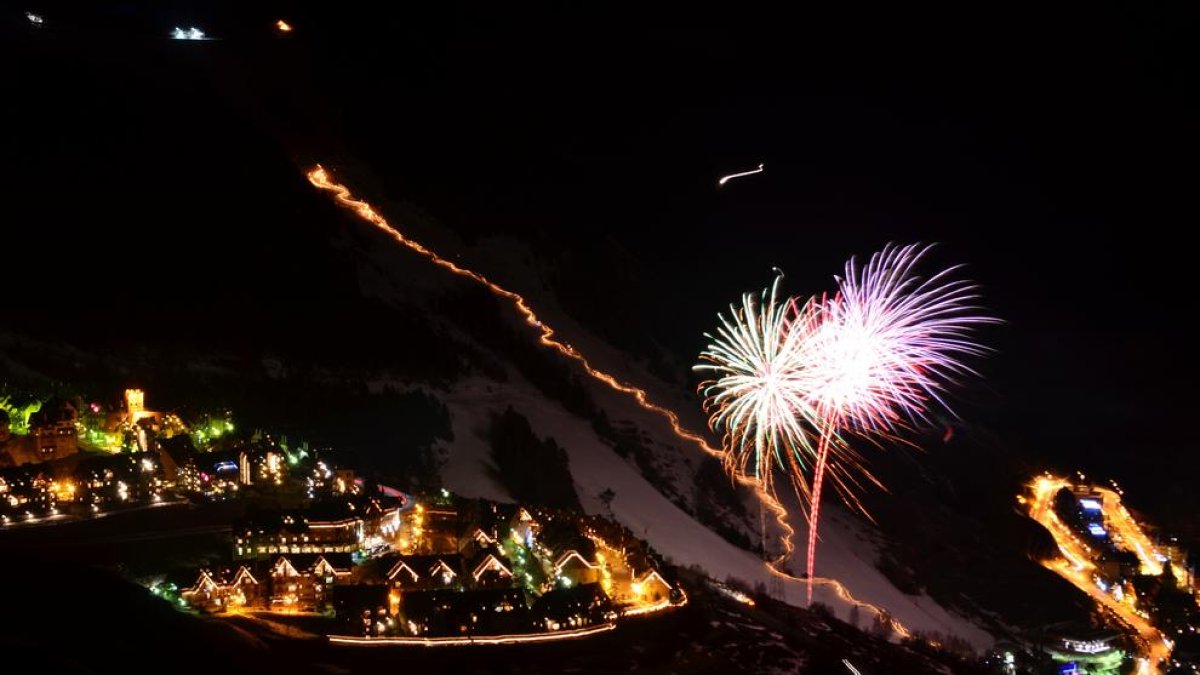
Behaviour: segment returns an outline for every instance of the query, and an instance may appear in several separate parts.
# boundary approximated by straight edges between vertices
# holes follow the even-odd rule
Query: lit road
[[[106,512],[85,513],[81,514],[71,513],[60,513],[49,515],[14,518],[0,526],[0,530],[36,527],[45,527],[83,522],[151,509],[190,505],[189,501],[185,499],[175,499],[173,500],[147,503]]]
[[[1140,655],[1137,660],[1136,675],[1162,675],[1158,665],[1170,657],[1171,646],[1160,632],[1129,602],[1120,601],[1098,587],[1094,580],[1096,569],[1093,559],[1099,552],[1080,539],[1054,512],[1054,497],[1062,487],[1071,487],[1071,482],[1058,477],[1040,476],[1030,487],[1033,495],[1021,498],[1028,508],[1029,516],[1048,530],[1055,540],[1061,554],[1060,558],[1042,562],[1044,566],[1058,574],[1089,595],[1097,603],[1108,610],[1137,634]],[[1112,540],[1136,552],[1145,570],[1147,558],[1154,561],[1160,574],[1163,568],[1153,558],[1153,549],[1148,538],[1122,505],[1118,494],[1114,491],[1099,489],[1103,496],[1103,512],[1107,526],[1114,535]]]
[[[1115,541],[1124,548],[1133,552],[1137,555],[1141,565],[1141,573],[1156,576],[1163,574],[1163,564],[1155,557],[1156,551],[1152,543],[1126,509],[1121,503],[1121,497],[1116,491],[1106,488],[1096,487],[1095,491],[1103,496],[1104,510],[1107,528]]]

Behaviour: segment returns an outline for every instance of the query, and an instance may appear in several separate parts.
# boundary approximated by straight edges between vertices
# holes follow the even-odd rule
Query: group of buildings
[[[226,563],[170,574],[152,585],[153,592],[179,605],[207,613],[253,612],[312,613],[334,616],[332,631],[365,638],[415,638],[544,633],[612,624],[619,616],[660,611],[684,601],[682,590],[664,575],[662,562],[625,529],[604,519],[456,498],[443,491],[420,502],[393,489],[366,485],[349,469],[332,466],[309,453],[263,436],[236,437],[228,417],[185,425],[177,415],[146,410],[144,392],[130,388],[118,408],[61,399],[36,402],[22,410],[19,430],[0,417],[0,526],[46,518],[84,517],[114,508],[185,499],[202,502],[237,500],[246,516],[233,525]]]
[[[441,494],[426,505],[407,497],[397,500],[377,496],[317,501],[305,510],[263,513],[236,526],[230,566],[203,569],[157,587],[157,592],[176,595],[183,604],[203,612],[246,612],[323,613],[335,617],[335,632],[370,638],[465,636],[544,633],[613,623],[621,614],[663,610],[682,601],[682,592],[664,576],[652,555],[626,531],[606,521],[563,513],[537,512],[516,506],[461,500]],[[625,545],[617,549],[605,543],[600,531]]]
[[[138,389],[125,390],[122,405],[111,408],[95,403],[53,397],[21,406],[0,408],[0,526],[71,516],[83,517],[112,508],[132,507],[173,498],[198,498],[202,500],[228,500],[249,489],[289,490],[302,500],[352,493],[358,488],[352,471],[333,469],[302,449],[292,453],[269,438],[232,439],[233,424],[226,418],[207,418],[188,426],[175,414],[146,410],[144,392]],[[214,443],[223,436],[229,443]]]

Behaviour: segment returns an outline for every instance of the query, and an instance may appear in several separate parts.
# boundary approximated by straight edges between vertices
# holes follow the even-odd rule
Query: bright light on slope
[[[172,30],[172,38],[178,40],[203,40],[208,39],[204,32],[195,27],[191,27],[186,30],[177,27]]]

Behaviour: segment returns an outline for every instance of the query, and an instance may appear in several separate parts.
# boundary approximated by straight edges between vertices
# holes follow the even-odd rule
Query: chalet
[[[404,632],[411,635],[430,636],[497,634],[528,631],[529,627],[528,603],[522,589],[480,589],[463,592],[440,590],[407,592],[403,596],[400,619]]]
[[[510,563],[497,548],[480,550],[468,563],[467,567],[472,581],[478,587],[493,587],[512,586],[513,576]]]
[[[358,500],[360,515],[364,522],[363,533],[364,539],[369,546],[373,543],[377,545],[391,541],[398,532],[401,524],[400,513],[400,504],[397,500],[378,497],[369,497]]]
[[[455,602],[463,593],[451,590],[426,590],[403,593],[400,609],[401,624],[407,634],[419,636],[455,635],[459,633]]]
[[[640,576],[634,574],[631,589],[634,595],[643,601],[664,601],[670,598],[674,587],[655,569],[652,568]]]
[[[265,587],[250,571],[246,566],[240,566],[229,583],[230,602],[234,607],[249,606],[256,607],[265,605],[267,600]]]
[[[351,572],[350,554],[299,554],[277,557],[269,571],[271,586],[269,604],[271,608],[292,611],[312,610],[326,603],[331,596],[332,588],[340,578],[348,577]]]
[[[42,461],[57,459],[78,453],[78,443],[76,421],[78,416],[77,409],[68,402],[57,398],[53,398],[31,415],[29,421],[31,435],[35,440]]]
[[[459,550],[464,556],[469,558],[474,556],[478,551],[496,546],[498,542],[496,536],[477,525],[472,525],[465,530],[459,537]]]
[[[265,602],[264,588],[257,577],[246,566],[242,566],[231,576],[221,571],[202,569],[195,583],[190,587],[180,590],[180,597],[192,608],[207,612],[218,612],[248,606],[260,606]]]
[[[531,627],[528,599],[524,591],[518,588],[492,588],[472,590],[462,593],[458,601],[460,624],[460,630],[474,635],[494,635],[527,632]],[[461,630],[465,625],[466,631]]]
[[[530,545],[541,530],[541,525],[527,509],[519,506],[509,522],[509,526],[526,545]]]
[[[460,552],[459,537],[461,529],[461,519],[457,509],[449,507],[425,508],[418,504],[412,513],[411,520],[414,531],[420,531],[418,552],[434,554],[451,554]]]
[[[395,612],[386,586],[378,585],[359,584],[333,587],[332,602],[336,614],[343,622],[350,634],[368,637],[376,637],[389,634],[395,623],[392,616]]]
[[[391,556],[387,559],[394,562],[387,572],[388,585],[399,590],[431,589],[444,588],[461,584],[462,557],[458,555],[412,555],[408,556]]]
[[[559,555],[553,566],[555,575],[569,580],[574,586],[596,583],[600,581],[600,567],[586,558],[578,550],[570,549]]]

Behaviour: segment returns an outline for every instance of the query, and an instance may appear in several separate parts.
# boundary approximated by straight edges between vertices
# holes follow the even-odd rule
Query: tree
[[[612,507],[611,509],[612,502],[615,497],[615,491],[610,488],[606,488],[605,490],[599,493],[598,497],[607,512],[611,517],[612,514]]]

